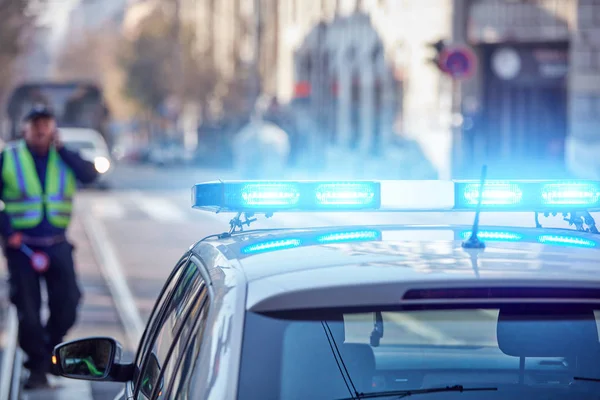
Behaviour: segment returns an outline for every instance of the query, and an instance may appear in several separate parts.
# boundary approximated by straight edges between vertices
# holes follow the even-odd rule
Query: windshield
[[[518,318],[505,318],[499,323],[500,308],[403,311],[402,310],[318,311],[281,313],[268,315],[247,313],[240,374],[239,399],[337,399],[353,397],[354,392],[368,393],[461,385],[465,387],[496,387],[496,392],[446,392],[418,395],[423,398],[502,399],[558,398],[567,399],[589,398],[600,393],[600,383],[574,381],[575,377],[600,378],[600,357],[586,357],[600,352],[598,337],[597,310],[586,309],[586,319],[567,311],[563,317],[550,317],[534,312]],[[378,315],[372,311],[382,311],[383,335],[378,343],[370,341]],[[338,365],[334,357],[338,348],[343,364]],[[569,329],[590,335],[574,337]],[[520,373],[520,355],[524,355],[524,368]],[[576,341],[578,346],[562,346],[572,340]],[[345,381],[341,371],[347,371],[350,379]],[[538,346],[545,341],[548,346]]]

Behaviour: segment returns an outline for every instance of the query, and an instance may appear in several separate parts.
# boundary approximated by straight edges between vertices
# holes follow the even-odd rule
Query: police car
[[[193,188],[193,207],[211,212],[235,212],[229,231],[200,240],[177,263],[158,298],[132,363],[122,363],[120,345],[107,336],[81,339],[56,346],[53,360],[60,375],[78,379],[125,382],[124,399],[350,399],[419,397],[425,399],[600,399],[600,344],[598,328],[600,305],[600,237],[589,211],[600,210],[600,181],[541,181],[497,182],[482,181],[228,182],[200,183]],[[306,229],[242,230],[256,218],[281,211],[335,212],[340,211],[475,211],[475,223],[462,226],[354,226]],[[526,211],[565,215],[576,229],[515,228],[478,226],[479,212]]]

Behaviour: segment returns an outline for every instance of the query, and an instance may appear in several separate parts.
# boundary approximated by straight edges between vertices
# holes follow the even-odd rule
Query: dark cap
[[[36,105],[25,115],[24,120],[26,122],[41,118],[50,118],[54,120],[55,116],[52,110],[48,107],[44,105]]]

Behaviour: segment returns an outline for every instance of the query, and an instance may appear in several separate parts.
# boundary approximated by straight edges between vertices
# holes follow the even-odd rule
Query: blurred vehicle
[[[149,163],[160,166],[183,165],[188,164],[193,160],[193,153],[188,150],[181,144],[175,141],[166,140],[157,143],[151,146],[148,156]]]
[[[519,211],[544,209],[556,211],[600,211],[600,182],[549,181],[488,183],[481,181],[242,181],[196,184],[192,193],[193,207],[204,211],[236,213],[229,225],[191,246],[175,265],[154,306],[133,361],[121,361],[121,347],[114,338],[86,338],[59,345],[54,350],[55,373],[77,379],[126,382],[119,399],[257,399],[397,399],[409,397],[437,400],[598,399],[600,377],[600,343],[598,331],[600,316],[600,276],[598,270],[600,240],[592,217],[586,220],[590,230],[523,227],[479,225],[479,212],[473,225],[447,224],[443,216],[456,212],[495,211],[509,216]],[[350,221],[356,212],[388,213],[388,223],[294,229],[286,218],[292,212],[343,212]],[[424,212],[440,213],[440,224],[394,225],[394,212]],[[273,213],[288,229],[244,229],[258,218]],[[73,368],[76,361],[92,357],[94,367]]]
[[[99,85],[84,81],[67,82],[63,83],[47,81],[45,82],[27,82],[16,87],[9,96],[7,106],[7,112],[10,122],[10,127],[7,139],[12,140],[20,138],[20,125],[24,115],[34,104],[43,104],[52,108],[56,116],[59,127],[88,128],[99,132],[105,140],[109,148],[113,148],[109,128],[109,111],[104,101],[103,90]]]
[[[60,138],[66,147],[81,153],[82,157],[87,160],[93,162],[101,177],[93,185],[102,188],[109,188],[108,178],[114,169],[112,157],[105,140],[100,133],[92,129],[80,128],[60,128]]]
[[[116,146],[112,153],[114,159],[119,162],[128,163],[147,163],[149,159],[150,149],[148,146]]]

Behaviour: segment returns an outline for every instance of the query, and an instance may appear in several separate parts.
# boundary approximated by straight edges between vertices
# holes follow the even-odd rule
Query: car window
[[[171,273],[160,293],[150,316],[144,333],[141,340],[135,360],[135,365],[140,367],[143,355],[146,354],[149,344],[157,328],[157,325],[166,302],[172,297],[174,289],[176,286],[186,264],[189,258],[186,256],[181,259]]]
[[[208,296],[208,290],[201,292],[185,323],[177,345],[173,350],[171,357],[177,363],[170,363],[165,372],[165,382],[170,382],[167,392],[164,397],[159,397],[159,399],[168,398],[185,399],[191,376],[193,372],[194,362],[197,358],[200,352],[203,335],[210,304],[210,300]]]
[[[600,347],[597,325],[598,305],[576,306],[554,304],[539,305],[540,311],[532,312],[531,306],[512,319],[500,319],[500,308],[449,308],[407,310],[388,307],[379,310],[351,309],[286,311],[262,314],[246,312],[238,392],[238,399],[343,398],[353,397],[346,384],[348,374],[357,391],[366,393],[424,388],[437,388],[455,385],[498,388],[498,393],[507,392],[506,398],[517,399],[544,398],[589,398],[598,391],[598,386],[573,384],[574,377],[600,378]],[[493,393],[465,392],[460,394],[461,400],[492,398]],[[379,311],[383,317],[383,330],[375,329]],[[437,393],[435,399],[456,398],[450,393]],[[549,317],[551,308],[563,314],[560,319]],[[507,309],[514,313],[521,308],[510,305]],[[384,333],[379,341],[371,339],[378,336],[377,332]],[[520,379],[527,384],[515,386]],[[345,367],[341,367],[340,356]]]
[[[171,350],[178,340],[187,315],[199,294],[206,290],[206,286],[199,269],[195,264],[189,263],[184,269],[183,275],[177,284],[172,297],[166,305],[151,345],[147,349],[149,354],[141,370],[137,399],[151,398],[154,389],[158,388],[158,393],[162,392],[164,377],[159,372],[167,367]]]

